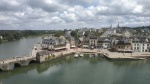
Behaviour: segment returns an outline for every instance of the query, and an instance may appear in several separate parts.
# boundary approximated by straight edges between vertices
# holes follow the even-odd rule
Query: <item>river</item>
[[[97,57],[90,57],[86,55],[86,56],[79,58],[74,58],[73,56],[69,56],[44,63],[40,64],[31,64],[27,67],[19,67],[14,69],[14,70],[7,72],[0,72],[0,84],[149,84],[150,82],[150,62],[149,60],[139,61],[113,61],[107,60],[103,58]],[[2,57],[0,58],[7,58],[13,56],[11,57],[18,55],[24,55],[29,53],[33,44],[36,43],[42,39],[38,38],[26,38],[28,39],[23,39],[19,41],[4,43],[0,46],[0,54],[3,53]]]
[[[0,44],[0,59],[5,59],[12,58],[17,56],[21,57],[22,56],[29,55],[32,49],[32,46],[36,43],[41,42],[41,38],[43,37],[37,37],[35,38],[26,38],[14,41],[8,42],[7,42]]]

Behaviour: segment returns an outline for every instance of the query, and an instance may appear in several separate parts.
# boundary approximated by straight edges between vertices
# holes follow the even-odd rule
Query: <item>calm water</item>
[[[0,44],[0,59],[4,59],[11,58],[16,56],[20,56],[29,55],[30,51],[31,53],[32,47],[35,43],[41,42],[41,37],[36,37],[38,38],[25,38],[20,40],[8,42]]]
[[[109,61],[102,58],[96,57],[90,58],[87,56],[85,56],[81,58],[74,58],[73,56],[69,56],[64,58],[55,60],[40,64],[32,64],[27,67],[17,68],[16,67],[13,71],[7,72],[0,72],[0,84],[49,84],[149,84],[150,82],[150,62],[149,60],[145,61]],[[12,55],[12,56],[21,55],[29,53],[30,50],[29,50],[32,45],[30,44],[36,43],[41,38],[32,38],[30,39],[24,39],[20,41],[10,42],[11,43],[6,43],[0,46],[1,50],[0,54],[3,53],[3,56]],[[2,49],[6,49],[8,48],[1,48],[5,46],[9,46],[8,50],[11,52],[8,52]],[[18,52],[13,49],[16,49],[20,52]],[[4,58],[6,57],[2,57],[0,58]]]
[[[86,57],[77,59],[73,57],[69,56],[68,57],[61,59],[54,60],[50,62],[48,62],[41,64],[31,64],[29,67],[17,68],[12,71],[8,72],[0,73],[0,78],[3,84],[149,84],[150,82],[150,61],[108,61],[104,59],[100,58],[90,58]]]

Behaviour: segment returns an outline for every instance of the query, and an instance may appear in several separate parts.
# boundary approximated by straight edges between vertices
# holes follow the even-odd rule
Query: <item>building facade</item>
[[[132,51],[132,47],[131,42],[123,40],[119,40],[116,42],[117,43],[113,45],[113,49],[118,52],[131,53]]]
[[[44,49],[53,50],[57,50],[66,49],[66,46],[67,42],[65,38],[63,37],[55,37],[51,36],[47,38],[45,38],[43,39],[42,44],[42,48]]]
[[[134,39],[133,39],[132,43],[133,51],[136,52],[150,52],[150,43],[149,39],[145,38],[136,38]]]

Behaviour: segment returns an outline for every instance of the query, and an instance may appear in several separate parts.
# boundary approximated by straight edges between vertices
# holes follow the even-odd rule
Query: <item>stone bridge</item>
[[[16,67],[28,66],[31,62],[32,63],[36,62],[36,56],[25,56],[23,57],[16,57],[9,59],[4,60],[0,60],[0,70],[3,71],[8,71],[14,69]]]

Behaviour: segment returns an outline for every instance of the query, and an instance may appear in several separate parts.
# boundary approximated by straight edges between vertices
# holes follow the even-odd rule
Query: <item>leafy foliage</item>
[[[59,37],[62,35],[64,35],[64,31],[59,30],[54,32],[54,36]]]
[[[39,30],[26,30],[20,31],[22,30],[0,30],[0,36],[4,37],[2,38],[4,39],[0,39],[0,44],[2,41],[3,40],[9,40],[7,41],[17,40],[21,39],[23,37],[36,36],[44,34],[49,34],[53,33],[53,31]]]

